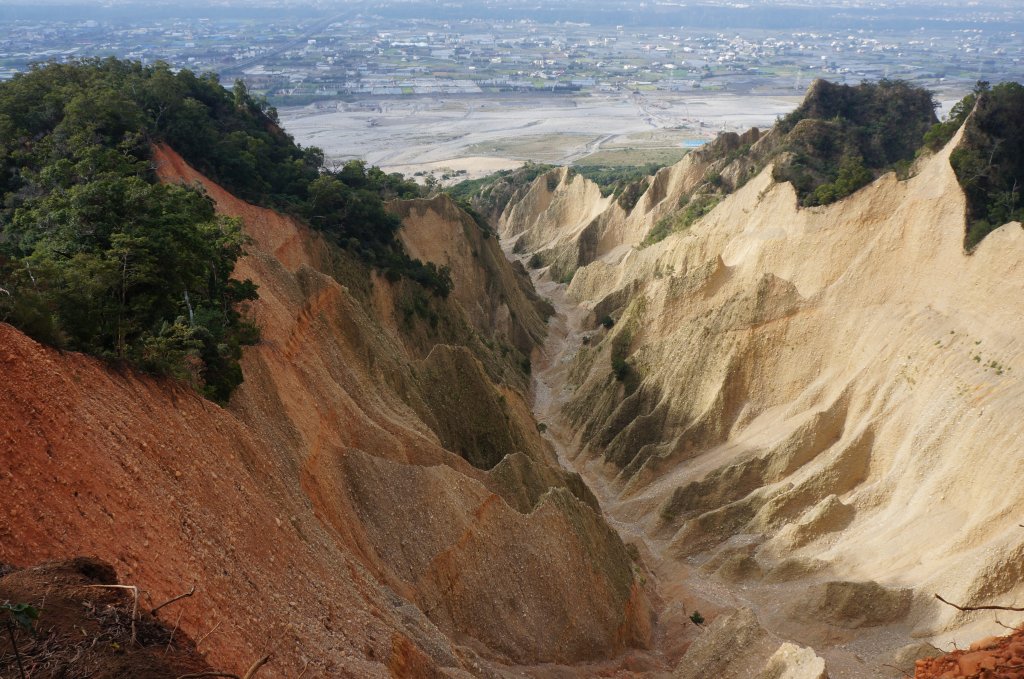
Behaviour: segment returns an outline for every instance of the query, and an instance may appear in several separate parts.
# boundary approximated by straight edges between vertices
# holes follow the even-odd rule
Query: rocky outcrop
[[[828,675],[825,669],[825,661],[816,655],[812,649],[784,642],[768,661],[758,679],[828,679]]]
[[[811,587],[806,596],[793,603],[792,616],[810,618],[837,626],[849,628],[872,627],[900,621],[909,613],[913,592],[909,589],[890,590],[874,582],[859,582],[831,581]]]
[[[448,268],[459,283],[452,295],[476,330],[492,340],[516,349],[522,357],[529,358],[533,349],[543,338],[546,332],[545,323],[552,310],[535,292],[526,270],[519,264],[510,265],[501,249],[497,236],[477,223],[444,193],[433,198],[391,202],[388,207],[404,220],[399,236],[408,253],[414,258]]]
[[[1006,636],[985,638],[972,643],[968,649],[958,650],[935,658],[918,659],[915,664],[913,675],[915,679],[958,679],[970,677],[991,677],[999,679],[1019,679],[1024,676],[1024,630],[1018,629]]]

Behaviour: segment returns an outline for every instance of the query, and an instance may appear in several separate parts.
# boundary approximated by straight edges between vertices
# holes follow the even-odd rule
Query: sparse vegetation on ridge
[[[470,205],[477,214],[487,220],[496,221],[506,206],[530,186],[536,178],[553,169],[553,166],[528,162],[521,167],[514,170],[503,170],[480,179],[466,180],[445,190],[461,206]]]
[[[724,196],[737,190],[770,163],[774,163],[773,177],[777,182],[791,182],[803,206],[828,205],[852,194],[885,172],[894,171],[904,177],[922,144],[939,142],[950,126],[936,122],[932,93],[904,82],[885,80],[853,86],[841,85],[819,80],[814,83],[802,104],[790,114],[781,119],[767,136],[754,129],[743,135],[725,133],[696,154],[709,168],[702,184],[680,198],[679,209],[665,216],[656,223],[639,247],[646,247],[690,226],[713,209]]]
[[[666,165],[658,163],[647,163],[642,165],[632,166],[586,165],[575,165],[570,170],[582,175],[596,184],[600,187],[602,195],[606,197],[611,195],[617,198],[625,192],[629,192],[631,188],[647,180]]]
[[[933,151],[938,151],[949,142],[967,119],[977,103],[977,96],[980,88],[987,88],[988,84],[980,82],[976,86],[975,90],[953,106],[944,120],[934,125],[926,134],[924,138],[925,146]]]
[[[722,199],[723,195],[714,193],[699,194],[692,199],[680,200],[680,210],[664,217],[655,224],[641,244],[640,248],[647,247],[663,240],[673,233],[684,230],[714,209]]]

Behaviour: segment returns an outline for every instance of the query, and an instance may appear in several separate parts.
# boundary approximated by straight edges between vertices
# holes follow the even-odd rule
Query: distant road
[[[219,69],[220,75],[241,75],[244,70],[257,65],[262,62],[269,60],[285,52],[304,45],[312,37],[319,34],[331,24],[350,18],[355,13],[351,10],[313,23],[304,30],[302,34],[290,41],[270,51],[249,59],[225,65]]]
[[[576,161],[588,156],[599,151],[602,145],[616,136],[615,134],[606,134],[586,144],[586,146],[567,155],[557,161],[560,164],[571,164]]]

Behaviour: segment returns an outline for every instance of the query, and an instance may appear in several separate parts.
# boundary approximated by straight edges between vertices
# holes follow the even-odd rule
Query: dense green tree
[[[973,91],[952,107],[949,113],[943,121],[935,124],[926,134],[924,140],[927,147],[935,152],[945,146],[962,126],[976,106],[978,96],[989,89],[989,82],[979,81]]]
[[[966,247],[973,248],[991,231],[1011,221],[1024,221],[1024,205],[1021,201],[1021,189],[1024,184],[1024,109],[1024,85],[1008,82],[990,87],[985,83],[979,83],[973,94],[973,115],[965,116],[966,125],[962,142],[951,155],[950,162],[967,197],[968,205],[968,229],[965,241]],[[970,97],[962,102],[964,111],[971,103]]]
[[[861,158],[853,156],[847,156],[841,162],[835,181],[817,187],[808,201],[811,204],[828,204],[850,195],[875,179],[873,173],[865,167]]]
[[[816,82],[801,105],[778,122],[778,129],[787,136],[783,150],[789,155],[775,165],[774,174],[777,181],[791,181],[803,205],[827,204],[844,197],[869,182],[877,175],[909,163],[936,122],[934,101],[930,92],[895,79],[849,86],[821,80]]]
[[[159,185],[151,164],[152,142],[166,142],[201,171],[241,198],[298,215],[391,276],[406,276],[443,295],[452,287],[446,271],[410,259],[394,237],[401,223],[385,209],[384,200],[419,195],[417,184],[354,161],[334,172],[324,171],[322,150],[300,147],[281,129],[274,109],[239,82],[226,90],[214,75],[172,70],[167,64],[144,65],[110,58],[39,66],[0,85],[0,318],[51,344],[130,362],[148,370],[188,380],[212,397],[223,400],[242,379],[238,363],[242,345],[257,341],[258,332],[239,310],[257,294],[253,283],[229,278],[246,242],[238,222],[216,216],[212,202],[195,189]]]

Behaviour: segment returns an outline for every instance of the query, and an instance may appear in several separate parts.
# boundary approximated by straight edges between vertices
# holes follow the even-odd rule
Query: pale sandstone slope
[[[648,180],[647,187],[633,206],[626,209],[614,196],[603,197],[597,184],[567,168],[554,169],[538,179],[519,197],[509,202],[498,220],[498,228],[503,237],[515,240],[515,252],[536,254],[556,280],[568,279],[576,269],[606,257],[618,258],[629,248],[639,245],[657,221],[678,210],[681,197],[690,195],[705,182],[710,173],[718,172],[731,184],[738,184],[741,177],[753,171],[751,158],[766,156],[775,145],[775,136],[771,133],[763,136],[755,129],[743,135],[723,134],[706,148],[690,153],[675,165],[661,169]],[[750,156],[734,160],[727,153],[742,146],[751,148]]]
[[[96,555],[115,565],[122,581],[139,585],[160,602],[197,583],[197,596],[180,603],[181,627],[197,640],[220,623],[202,644],[214,666],[241,671],[268,645],[276,647],[272,676],[296,676],[308,661],[307,677],[431,677],[506,676],[510,665],[601,660],[649,642],[649,611],[624,546],[595,510],[596,503],[577,477],[558,469],[537,431],[501,346],[515,342],[528,350],[543,328],[542,310],[506,262],[488,253],[486,264],[453,266],[455,290],[448,300],[430,299],[408,282],[344,280],[346,263],[309,230],[292,220],[239,201],[197,174],[169,149],[157,149],[158,171],[166,181],[200,182],[224,213],[241,216],[253,241],[235,273],[258,282],[260,298],[253,308],[264,337],[243,356],[244,383],[224,410],[180,386],[42,347],[10,327],[0,324],[0,421],[4,421],[0,491],[16,501],[5,504],[0,560],[20,565],[75,554]],[[437,316],[436,326],[404,309],[414,302]],[[533,677],[574,672],[552,666],[527,670]],[[408,237],[427,241],[415,220],[407,220]],[[451,228],[434,235],[441,240],[459,235]]]
[[[996,630],[990,616],[964,616],[930,599],[935,590],[966,604],[1024,598],[1024,486],[1019,483],[1024,467],[1019,415],[1024,399],[1022,337],[1024,333],[1024,231],[1014,222],[992,233],[971,256],[963,252],[965,201],[947,159],[957,140],[921,164],[917,175],[903,183],[890,174],[835,205],[800,210],[791,186],[773,184],[769,166],[690,229],[645,249],[634,249],[645,228],[628,230],[597,259],[575,272],[568,297],[592,311],[589,343],[580,348],[566,379],[572,394],[563,412],[578,435],[577,467],[611,482],[613,515],[623,524],[640,525],[652,545],[665,544],[668,563],[703,563],[713,551],[725,548],[709,564],[734,582],[768,582],[832,580],[831,589],[788,589],[793,610],[764,609],[770,624],[828,647],[861,633],[810,634],[806,624],[845,630],[891,625],[903,635],[927,636],[938,642]],[[510,235],[548,217],[507,210],[506,228]],[[627,361],[622,382],[611,374],[615,355]],[[607,313],[618,321],[608,332],[594,322]],[[568,242],[546,224],[543,242]],[[698,173],[687,159],[666,173]],[[860,601],[886,619],[865,621]],[[790,622],[804,616],[803,629]]]

